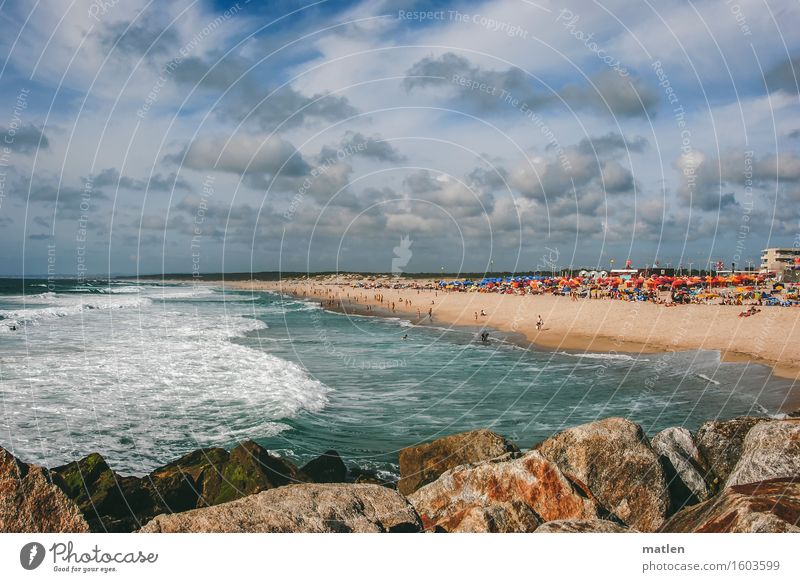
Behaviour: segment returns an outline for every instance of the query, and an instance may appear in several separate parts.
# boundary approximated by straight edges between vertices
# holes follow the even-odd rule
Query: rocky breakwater
[[[597,532],[800,532],[800,419],[741,418],[705,423],[695,434],[681,427],[669,428],[649,439],[640,425],[621,418],[609,418],[564,430],[524,452],[501,436],[487,430],[465,432],[404,449],[399,455],[401,475],[398,488],[371,483],[372,477],[346,467],[336,451],[329,451],[300,468],[248,440],[230,451],[216,448],[197,450],[142,477],[119,476],[96,454],[52,470],[26,465],[0,448],[0,531],[282,532],[529,532],[552,533]]]

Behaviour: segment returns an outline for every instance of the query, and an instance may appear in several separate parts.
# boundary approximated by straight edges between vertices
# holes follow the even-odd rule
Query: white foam
[[[144,294],[59,295],[52,299],[56,305],[12,313],[33,323],[48,320],[48,325],[30,325],[17,343],[6,335],[1,361],[0,398],[7,413],[0,417],[0,434],[11,435],[15,451],[26,459],[52,466],[98,450],[118,472],[140,474],[199,446],[226,445],[237,439],[269,437],[291,428],[280,420],[294,417],[302,411],[318,411],[326,405],[329,389],[296,364],[262,351],[243,344],[243,335],[266,331],[266,323],[251,317],[253,305],[205,301],[158,303],[151,298],[157,293],[148,291]],[[68,316],[81,313],[80,321]]]
[[[115,287],[99,288],[100,293],[119,294],[138,294],[142,292],[144,288],[137,286],[117,286]]]
[[[628,361],[633,361],[646,362],[650,360],[626,354],[600,353],[571,353],[560,351],[558,355],[590,359],[605,360]]]
[[[41,325],[44,321],[78,315],[93,310],[109,310],[124,309],[149,305],[151,300],[147,298],[137,297],[125,300],[106,298],[99,295],[76,295],[39,298],[27,303],[52,303],[51,307],[33,308],[26,308],[13,310],[0,310],[0,325],[7,328],[14,327],[32,326]]]
[[[698,377],[714,385],[719,385],[720,383],[719,381],[715,380],[704,374],[700,373],[697,374],[697,378]]]

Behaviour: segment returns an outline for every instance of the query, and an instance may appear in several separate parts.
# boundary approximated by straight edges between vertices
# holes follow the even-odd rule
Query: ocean
[[[623,416],[641,423],[650,436],[669,425],[695,429],[706,420],[777,412],[791,385],[762,366],[721,362],[717,352],[697,351],[639,355],[570,353],[523,349],[493,333],[489,343],[481,343],[472,330],[412,326],[401,319],[352,316],[326,311],[315,303],[264,292],[235,292],[218,287],[108,281],[55,281],[0,279],[0,445],[26,461],[53,467],[98,451],[118,473],[141,475],[198,447],[230,446],[250,438],[299,464],[334,448],[350,466],[397,475],[397,450],[445,435],[486,426],[526,448],[564,428],[610,416]]]

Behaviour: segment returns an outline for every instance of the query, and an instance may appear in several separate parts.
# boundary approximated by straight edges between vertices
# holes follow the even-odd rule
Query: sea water
[[[396,474],[398,449],[460,431],[487,427],[527,448],[561,429],[608,416],[623,416],[641,423],[648,435],[672,425],[695,429],[705,420],[778,412],[792,383],[774,376],[763,366],[721,362],[716,352],[700,351],[641,354],[570,353],[523,349],[494,332],[482,343],[473,329],[413,326],[406,321],[327,312],[317,303],[264,292],[234,292],[218,286],[160,285],[151,283],[0,280],[0,445],[26,461],[53,467],[98,451],[119,473],[141,475],[198,447],[230,446],[249,438],[300,464],[332,448],[350,465]]]

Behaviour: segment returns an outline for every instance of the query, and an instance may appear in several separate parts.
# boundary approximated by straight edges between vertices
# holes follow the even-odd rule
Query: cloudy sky
[[[608,266],[610,261],[703,266],[713,259],[744,266],[768,246],[800,246],[800,5],[794,0],[663,0],[659,2],[512,0],[484,2],[248,2],[100,0],[0,1],[0,140],[0,274],[112,274],[285,270],[371,270],[440,271],[530,270],[560,266]]]

